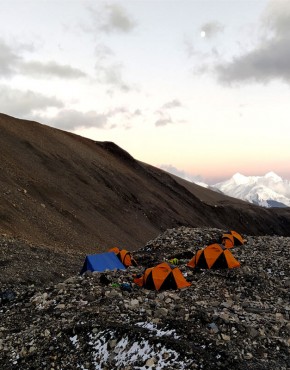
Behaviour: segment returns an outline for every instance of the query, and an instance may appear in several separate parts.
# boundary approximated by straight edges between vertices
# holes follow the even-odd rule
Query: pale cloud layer
[[[132,17],[130,16],[125,7],[117,3],[112,4],[107,4],[102,6],[96,7],[88,6],[87,8],[91,16],[91,24],[82,24],[81,28],[86,32],[97,34],[99,32],[103,32],[108,34],[113,33],[127,33],[132,31],[136,27],[136,23]]]
[[[181,170],[170,164],[161,164],[159,167],[167,172],[168,172],[181,178],[185,179],[185,180],[197,183],[202,183],[203,181],[202,177],[198,175],[194,176],[192,174],[188,173],[185,171]]]
[[[157,126],[165,126],[169,124],[172,124],[173,122],[171,117],[169,116],[167,117],[162,117],[156,120],[155,125],[155,126],[159,127]]]
[[[95,111],[83,112],[71,109],[64,109],[59,112],[56,116],[49,120],[51,125],[65,130],[74,130],[80,128],[89,128],[93,127],[98,128],[102,128],[106,125],[108,117],[103,114],[99,114]]]
[[[117,61],[116,56],[113,50],[107,45],[103,43],[96,44],[95,51],[96,61],[95,65],[96,77],[99,83],[104,84],[119,90],[122,92],[127,92],[134,89],[133,85],[127,82],[124,76],[124,72],[125,68],[123,64]]]
[[[82,77],[86,77],[86,73],[85,73],[79,69],[71,67],[70,65],[63,65],[59,64],[54,61],[44,62],[46,63],[35,61],[29,62],[22,62],[19,67],[20,72],[23,74],[35,77],[37,78],[52,77],[67,79],[73,79]]]
[[[237,82],[255,82],[266,83],[274,79],[279,79],[285,81],[286,83],[290,83],[290,66],[289,62],[290,58],[290,50],[288,46],[290,43],[290,38],[288,39],[268,41],[253,51],[245,55],[233,59],[231,63],[225,65],[221,65],[216,68],[218,74],[221,81],[226,83]]]
[[[18,52],[17,52],[2,39],[0,39],[0,78],[6,78],[21,74],[22,75],[26,76],[42,78],[49,77],[54,77],[66,79],[73,79],[87,76],[86,73],[77,68],[74,68],[69,65],[60,64],[54,61],[43,62],[35,61],[25,61],[23,57],[18,53],[22,49],[20,45]]]
[[[220,22],[216,21],[212,21],[204,24],[200,27],[200,32],[204,32],[204,35],[202,35],[206,38],[212,38],[218,34],[224,31],[224,27]]]
[[[20,56],[18,56],[0,37],[0,78],[3,77],[9,77],[15,73],[16,73],[15,68],[17,65],[21,60]]]
[[[158,117],[156,121],[155,122],[155,126],[158,127],[162,126],[166,126],[170,124],[176,124],[180,122],[181,121],[177,119],[175,120],[172,115],[177,108],[181,108],[184,106],[183,105],[180,100],[176,99],[171,99],[173,100],[168,101],[162,105],[160,109],[158,109],[155,113]]]
[[[179,107],[183,106],[182,105],[182,104],[178,99],[174,99],[168,102],[163,105],[163,108],[167,109],[171,109]]]
[[[124,8],[119,4],[109,4],[111,5],[107,5],[105,9],[107,14],[106,15],[106,19],[101,26],[101,29],[105,31],[106,32],[118,31],[125,32],[130,32],[134,27],[135,29],[135,23]]]
[[[289,20],[290,16],[290,5],[289,1],[283,1],[271,0],[268,4],[264,13],[262,17],[262,25],[266,30],[272,30],[276,36],[276,37],[280,37],[284,38],[286,36],[290,37],[290,24]]]
[[[46,119],[47,123],[56,127],[67,130],[76,130],[81,128],[90,129],[88,128],[105,129],[115,128],[115,125],[111,123],[111,119],[118,119],[128,121],[130,122],[132,118],[141,115],[141,111],[137,110],[132,112],[125,107],[119,107],[113,108],[101,113],[93,110],[87,112],[83,112],[73,109],[64,109],[59,111],[59,113],[52,118]]]
[[[228,63],[219,64],[215,69],[218,75],[219,80],[224,83],[249,82],[267,83],[272,80],[281,80],[288,84],[290,83],[290,47],[290,2],[282,1],[271,1],[263,15],[260,22],[261,36],[253,49],[238,56],[234,56],[232,60]]]
[[[97,63],[95,67],[97,78],[100,83],[108,85],[113,87],[124,92],[126,92],[132,89],[132,87],[126,82],[125,81],[123,75],[123,66],[120,64],[115,64],[107,65],[105,66],[100,63]]]
[[[4,113],[10,114],[16,116],[20,118],[27,117],[34,114],[34,111],[42,110],[43,111],[50,107],[61,108],[63,107],[63,103],[55,97],[49,97],[42,94],[34,92],[29,90],[23,91],[16,89],[14,89],[4,85],[0,85],[0,111]]]

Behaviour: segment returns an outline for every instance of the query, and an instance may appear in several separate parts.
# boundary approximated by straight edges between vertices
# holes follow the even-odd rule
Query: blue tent
[[[121,270],[126,270],[125,266],[122,264],[114,252],[106,252],[108,253],[103,253],[91,255],[86,256],[84,264],[82,269],[80,273],[83,274],[86,270],[102,272],[106,270],[112,270],[116,269]]]

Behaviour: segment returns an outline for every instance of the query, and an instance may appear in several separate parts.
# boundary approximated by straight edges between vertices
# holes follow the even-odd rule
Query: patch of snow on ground
[[[176,339],[180,338],[180,336],[177,336],[176,332],[174,329],[170,330],[162,330],[157,328],[157,325],[147,322],[140,322],[135,324],[138,326],[147,329],[150,331],[154,332],[155,336],[160,337],[166,336],[170,336]]]
[[[77,335],[73,336],[75,337],[70,337],[70,339],[73,345],[77,348],[79,347],[78,342]]]
[[[157,370],[168,369],[170,366],[177,370],[182,370],[186,369],[188,364],[180,359],[180,353],[168,348],[164,344],[158,343],[150,344],[152,343],[141,336],[137,336],[139,338],[131,339],[127,334],[120,338],[115,330],[103,330],[97,333],[89,335],[90,341],[87,343],[91,346],[93,357],[92,364],[95,370],[101,370],[105,367],[114,364],[114,368],[119,369],[129,365],[134,365],[134,369],[139,370],[143,370],[148,369],[147,361],[153,362],[154,369]],[[174,330],[160,331],[153,324],[147,323],[137,323],[142,327],[155,331],[161,337],[165,335],[167,336],[174,332]],[[73,345],[78,346],[78,340],[76,335],[70,338]],[[117,343],[111,348],[110,341],[117,340]],[[84,369],[83,365],[79,365],[81,369]]]
[[[102,331],[98,333],[97,337],[96,337],[92,334],[89,336],[91,340],[89,343],[93,348],[94,350],[95,355],[96,353],[94,364],[96,370],[102,370],[103,368],[103,364],[106,363],[109,357],[108,342],[106,338],[104,330],[102,333]]]

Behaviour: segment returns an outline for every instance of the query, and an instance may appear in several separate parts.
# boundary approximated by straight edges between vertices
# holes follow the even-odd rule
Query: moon
[[[206,36],[206,33],[203,29],[200,33],[200,37],[203,38],[207,37]]]

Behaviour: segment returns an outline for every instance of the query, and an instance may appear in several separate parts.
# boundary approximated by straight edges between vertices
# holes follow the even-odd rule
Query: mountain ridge
[[[226,229],[231,228],[254,234],[266,234],[289,235],[290,225],[290,212],[286,210],[269,210],[208,190],[177,177],[155,167],[135,159],[123,149],[110,142],[99,142],[35,122],[23,120],[0,114],[0,152],[1,156],[0,173],[0,190],[3,195],[0,200],[0,233],[23,238],[34,243],[47,245],[51,248],[90,252],[106,250],[113,246],[122,246],[134,250],[167,229],[182,226],[197,227],[208,226]]]

